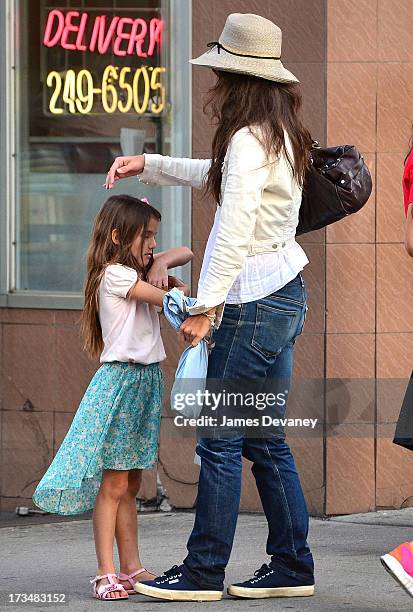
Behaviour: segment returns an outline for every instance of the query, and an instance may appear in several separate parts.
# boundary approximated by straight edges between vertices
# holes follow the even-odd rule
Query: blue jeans
[[[308,525],[308,512],[293,457],[284,436],[250,437],[239,435],[223,437],[215,433],[212,437],[198,439],[197,452],[201,459],[201,466],[194,528],[187,544],[188,554],[183,563],[182,572],[201,588],[222,589],[226,568],[232,548],[240,502],[243,455],[253,463],[252,470],[268,524],[267,554],[271,556],[270,566],[285,574],[298,578],[312,579],[314,570],[313,559],[307,543]],[[295,338],[303,331],[306,309],[306,291],[301,273],[280,290],[259,300],[247,303],[226,306],[220,328],[214,334],[215,346],[209,358],[208,379],[234,379],[243,377],[283,379],[283,385],[290,384],[292,371]]]

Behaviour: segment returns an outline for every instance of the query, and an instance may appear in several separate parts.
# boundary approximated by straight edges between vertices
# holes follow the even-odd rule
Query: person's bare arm
[[[172,290],[173,288],[177,288],[183,292],[185,296],[189,296],[190,294],[190,290],[189,286],[185,284],[182,280],[177,277],[170,275],[168,275],[168,291]]]
[[[177,266],[184,265],[193,258],[193,253],[188,247],[177,247],[155,254],[154,255],[154,260],[152,265],[148,272],[148,281],[153,285],[160,288],[168,288],[168,269],[173,268]]]
[[[184,265],[193,259],[193,252],[187,247],[183,246],[173,248],[154,254],[154,261],[160,260],[166,265],[168,269],[173,268],[177,266]]]
[[[162,307],[163,305],[163,298],[166,292],[165,291],[146,282],[142,280],[138,280],[132,288],[128,291],[127,298],[135,299],[140,302],[146,303]]]
[[[405,228],[405,248],[409,255],[413,257],[413,201],[409,206],[407,213],[406,223]]]

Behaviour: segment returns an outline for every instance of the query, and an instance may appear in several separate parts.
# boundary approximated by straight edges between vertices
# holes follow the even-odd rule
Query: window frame
[[[0,169],[0,307],[81,310],[83,306],[83,295],[79,293],[52,292],[46,291],[16,290],[16,210],[16,138],[17,126],[15,120],[16,114],[16,59],[15,29],[19,0],[1,0],[0,5],[0,38],[4,41],[3,50],[3,60],[0,60],[0,91],[5,92],[0,97],[0,151],[2,151]],[[172,78],[170,93],[172,100],[179,98],[182,111],[177,115],[174,132],[171,136],[171,155],[190,157],[192,146],[192,106],[191,95],[192,89],[191,66],[188,61],[192,52],[192,0],[169,0],[170,35],[171,43],[170,53]],[[183,232],[187,239],[187,244],[191,245],[191,193],[189,189],[178,188],[169,188],[171,202],[177,202],[177,189],[182,190],[179,196],[183,210],[189,211],[183,220],[184,224]],[[189,264],[184,275],[187,283],[191,276],[191,265]]]

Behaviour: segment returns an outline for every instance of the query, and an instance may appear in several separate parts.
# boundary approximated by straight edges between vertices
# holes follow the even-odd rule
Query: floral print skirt
[[[163,373],[158,363],[147,365],[124,362],[107,362],[102,364],[93,377],[79,406],[69,430],[51,464],[35,490],[33,500],[38,507],[52,513],[67,515],[78,514],[92,510],[99,490],[104,469],[130,470],[151,468],[157,463],[163,384]]]

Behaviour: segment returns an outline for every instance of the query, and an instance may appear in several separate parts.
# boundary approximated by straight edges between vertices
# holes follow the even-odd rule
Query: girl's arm
[[[148,281],[153,285],[160,288],[168,289],[168,269],[173,268],[177,266],[184,265],[193,258],[193,252],[187,247],[175,247],[154,255],[154,260],[152,265],[148,272]]]
[[[194,253],[187,247],[183,246],[173,248],[154,254],[154,263],[160,261],[169,269],[178,266],[184,265],[193,259]]]
[[[124,157],[117,157],[108,172],[105,184],[106,189],[111,189],[116,181],[122,178],[127,178],[133,176],[138,176],[139,180],[149,185],[168,186],[188,186],[196,188],[201,188],[203,184],[211,163],[210,159],[175,158],[154,154],[143,154],[143,155]]]
[[[405,247],[409,255],[413,257],[413,202],[410,203],[408,208],[407,215],[405,230]]]
[[[163,308],[163,297],[167,291],[154,286],[140,279],[131,287],[125,298],[134,299],[139,302],[146,303]],[[174,286],[178,287],[187,296],[189,292],[189,288],[179,279],[175,279],[175,277],[171,277],[174,281]]]
[[[168,290],[168,277],[167,270],[174,267],[185,264],[193,258],[193,253],[188,247],[176,247],[154,255],[154,261],[148,273],[148,283],[140,279],[129,291],[126,297],[134,299],[154,305],[163,307],[163,297]],[[181,280],[174,277],[170,279],[174,281],[174,285],[183,291],[185,295],[188,295],[189,289]],[[159,283],[160,274],[164,269],[166,273],[166,282],[163,284],[162,279]],[[161,289],[163,285],[165,289]]]
[[[163,306],[163,298],[166,292],[167,291],[162,290],[140,279],[131,287],[126,296],[128,298],[134,299],[140,302],[146,303],[161,307]]]

